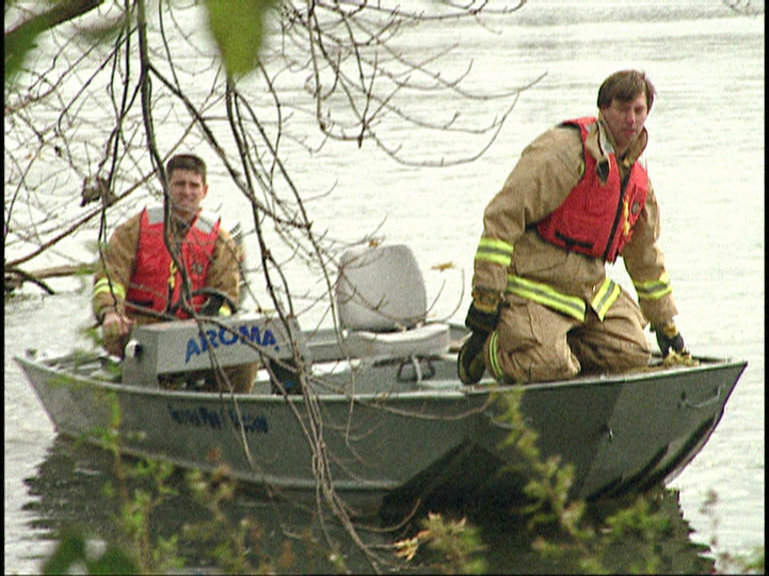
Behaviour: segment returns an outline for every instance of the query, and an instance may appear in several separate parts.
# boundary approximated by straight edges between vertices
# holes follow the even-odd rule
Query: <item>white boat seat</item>
[[[385,246],[363,246],[346,251],[340,259],[335,298],[342,327],[346,335],[344,343],[349,354],[364,357],[403,358],[418,356],[431,356],[445,353],[449,345],[449,326],[443,323],[426,323],[427,299],[423,277],[412,252],[407,245],[389,245]]]

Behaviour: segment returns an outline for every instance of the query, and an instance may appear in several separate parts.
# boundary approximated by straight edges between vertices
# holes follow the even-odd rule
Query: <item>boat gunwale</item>
[[[689,374],[741,367],[735,382],[748,365],[748,361],[702,356],[695,356],[700,364],[692,366],[677,366],[659,370],[644,369],[625,373],[581,375],[573,379],[523,384],[505,384],[486,379],[474,385],[462,386],[458,381],[456,386],[446,387],[426,387],[416,390],[397,390],[355,393],[318,392],[316,396],[326,402],[348,402],[352,400],[364,402],[378,402],[397,399],[410,400],[428,399],[435,400],[453,400],[521,390],[541,391],[600,386],[612,386],[641,381],[654,381]],[[13,359],[23,367],[27,365],[39,370],[73,379],[89,386],[117,392],[137,393],[141,395],[202,400],[235,400],[241,402],[303,402],[303,395],[284,396],[279,394],[255,392],[247,394],[236,394],[217,392],[174,390],[109,381],[74,373],[56,365],[74,359],[79,353],[69,353],[40,359],[26,358],[16,354]],[[96,361],[105,356],[96,353],[82,357],[89,361]],[[446,355],[445,360],[450,361],[450,355]],[[650,363],[650,369],[658,366]]]

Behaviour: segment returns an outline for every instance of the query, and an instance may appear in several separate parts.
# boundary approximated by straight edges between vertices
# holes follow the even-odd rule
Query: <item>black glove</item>
[[[662,326],[653,326],[652,329],[656,334],[657,343],[664,360],[669,354],[671,349],[678,354],[683,356],[689,354],[682,337],[675,324],[672,321]]]
[[[469,308],[465,321],[465,325],[474,332],[484,333],[484,337],[495,330],[499,320],[499,306],[500,300],[498,295],[479,291],[473,291],[473,300]]]
[[[488,332],[481,332],[473,331],[471,335],[463,344],[460,349],[457,360],[458,375],[460,380],[466,385],[470,385],[475,384],[480,381],[485,371],[484,345]]]
[[[219,315],[219,311],[222,306],[224,302],[224,297],[220,295],[216,294],[212,294],[208,299],[204,306],[200,310],[198,314],[202,316],[214,317]]]

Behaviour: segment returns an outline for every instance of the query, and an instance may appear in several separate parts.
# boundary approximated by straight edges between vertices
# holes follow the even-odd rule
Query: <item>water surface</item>
[[[644,68],[659,90],[648,124],[651,140],[647,153],[649,171],[663,214],[662,242],[679,312],[677,322],[690,348],[697,354],[745,359],[750,363],[726,408],[722,422],[702,452],[672,484],[681,520],[692,527],[691,542],[711,545],[714,555],[747,553],[765,541],[764,309],[764,19],[736,15],[719,2],[695,1],[618,3],[608,0],[589,2],[532,2],[493,32],[472,26],[424,31],[416,42],[429,46],[457,40],[457,63],[473,58],[473,80],[479,86],[507,88],[524,85],[545,74],[532,88],[522,93],[510,118],[488,151],[475,163],[442,169],[399,166],[369,146],[330,145],[311,157],[292,157],[290,163],[299,190],[331,191],[310,205],[316,228],[349,242],[375,230],[389,242],[406,242],[412,247],[425,273],[429,297],[438,297],[433,315],[461,322],[467,305],[472,259],[480,232],[482,209],[502,184],[524,146],[540,132],[564,119],[593,113],[599,83],[618,68]],[[53,281],[60,294],[45,297],[32,285],[22,289],[27,296],[5,302],[5,572],[36,572],[50,545],[50,528],[73,518],[90,518],[95,526],[104,526],[104,508],[96,489],[110,469],[98,455],[62,444],[11,356],[30,348],[62,352],[86,343],[77,331],[90,322],[87,285],[76,280]],[[471,154],[478,143],[393,127],[393,134],[415,158],[448,158]],[[209,202],[233,215],[246,214],[243,198],[214,170]],[[493,116],[491,104],[474,103],[461,111],[470,119]],[[436,115],[449,102],[415,100],[414,105]],[[88,233],[71,244],[73,254],[87,260],[83,245],[96,239]],[[496,550],[515,547],[503,532],[488,535]],[[609,271],[627,288],[631,286],[620,264]],[[453,262],[454,268],[442,273],[432,267]],[[716,504],[704,508],[714,492]],[[312,281],[299,276],[297,286]],[[258,253],[254,242],[248,253]]]

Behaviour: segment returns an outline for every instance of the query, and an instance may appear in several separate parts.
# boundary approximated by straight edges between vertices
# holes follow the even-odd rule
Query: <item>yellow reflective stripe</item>
[[[489,338],[489,369],[495,379],[499,380],[503,378],[504,374],[499,364],[497,352],[498,346],[498,336],[497,331],[494,331]]]
[[[174,261],[172,260],[169,264],[169,275],[167,281],[170,289],[173,290],[175,287],[176,278],[176,274],[178,270]]]
[[[546,284],[536,282],[524,279],[514,275],[508,275],[508,282],[506,291],[531,300],[579,320],[584,322],[586,313],[586,304],[581,298],[560,293]]]
[[[509,267],[511,265],[514,246],[502,240],[486,237],[482,237],[479,242],[475,256],[475,260],[480,260],[498,264],[505,267]]]
[[[636,290],[639,299],[657,300],[672,292],[672,286],[668,272],[664,272],[657,281],[634,282],[634,286]]]
[[[591,303],[591,306],[599,318],[602,322],[609,309],[619,296],[621,292],[620,286],[607,277],[600,288],[597,292]]]
[[[631,226],[629,220],[629,213],[630,215],[629,206],[629,199],[626,197],[623,203],[623,235],[628,236],[631,230]]]
[[[109,293],[118,299],[124,300],[126,296],[126,291],[124,286],[117,282],[112,282],[111,286],[108,278],[105,277],[98,280],[94,285],[92,291],[92,297],[96,297],[98,294],[105,293]]]

